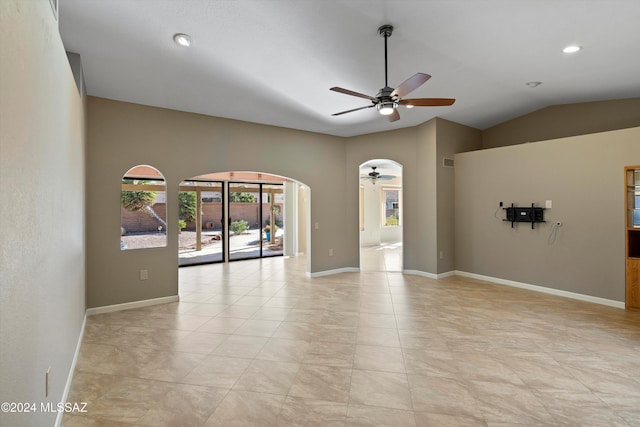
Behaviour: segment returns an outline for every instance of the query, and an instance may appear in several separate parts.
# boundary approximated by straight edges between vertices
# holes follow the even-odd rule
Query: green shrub
[[[386,217],[386,221],[385,225],[388,226],[395,226],[399,225],[399,223],[398,218],[394,217],[396,216]]]
[[[181,219],[177,222],[179,222],[179,229],[180,231],[186,228],[187,224],[185,223],[187,222]]]
[[[237,221],[232,221],[230,227],[231,231],[235,234],[241,234],[248,229],[248,222],[244,220],[239,220]]]
[[[180,192],[178,197],[179,207],[179,219],[182,220],[192,222],[196,222],[196,205],[197,201],[195,192]]]
[[[247,192],[230,192],[229,198],[229,202],[255,203],[257,201],[256,197],[253,193]]]

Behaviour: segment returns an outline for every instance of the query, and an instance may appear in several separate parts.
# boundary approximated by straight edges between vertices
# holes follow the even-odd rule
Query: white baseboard
[[[155,305],[175,302],[179,302],[179,298],[178,294],[173,296],[170,296],[152,299],[136,301],[125,303],[106,306],[101,307],[91,308],[87,310],[87,316],[112,312]]]
[[[489,282],[544,293],[594,303],[624,309],[626,304],[623,302],[612,300],[576,293],[520,282],[488,276],[461,271],[455,271],[454,274],[465,277],[472,278]]]
[[[451,271],[443,273],[437,274],[422,271],[418,270],[402,270],[403,274],[405,274],[416,275],[433,279],[442,279],[448,277],[454,276],[456,274],[455,271]]]
[[[176,296],[172,296],[146,300],[132,302],[101,307],[87,309],[82,323],[76,347],[67,378],[62,397],[58,402],[66,402],[72,383],[74,373],[82,343],[87,317],[93,315],[118,311],[129,309],[179,301],[179,297],[177,294]],[[57,415],[54,426],[59,427],[61,424],[64,413],[63,411],[57,413]]]
[[[343,273],[356,273],[360,272],[360,268],[350,267],[345,267],[347,268],[343,268],[323,271],[310,273],[311,272],[306,272],[306,276],[312,278],[331,275]]]
[[[76,347],[69,370],[69,371],[63,392],[63,394],[59,402],[67,402],[69,393],[72,383],[76,364],[79,356],[79,352],[81,348],[87,316],[87,312],[85,312],[78,339]],[[54,427],[60,427],[64,413],[64,411],[58,411],[54,425]]]

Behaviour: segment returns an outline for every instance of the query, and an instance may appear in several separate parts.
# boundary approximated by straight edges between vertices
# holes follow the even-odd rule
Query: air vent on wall
[[[454,159],[448,158],[443,158],[443,167],[448,167],[453,168],[454,166]]]

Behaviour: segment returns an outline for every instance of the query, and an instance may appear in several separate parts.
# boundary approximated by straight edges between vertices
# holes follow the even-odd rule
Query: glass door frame
[[[202,192],[212,191],[204,187],[197,188],[199,183],[213,183],[220,184],[221,202],[221,211],[222,215],[221,222],[221,237],[222,241],[221,250],[221,260],[205,260],[181,265],[179,260],[179,267],[185,267],[218,263],[223,263],[227,262],[227,253],[226,249],[228,237],[225,224],[225,219],[227,207],[226,186],[224,180],[214,180],[188,179],[180,182],[192,182],[196,183],[193,189],[189,188],[190,186],[179,185],[179,192],[194,192],[198,195]],[[196,196],[196,213],[197,217],[196,222],[196,230],[202,231],[202,196],[198,197]]]
[[[279,254],[265,255],[263,250],[264,244],[262,237],[264,227],[263,224],[263,186],[280,186],[282,189],[282,194],[284,194],[284,183],[241,181],[231,181],[226,181],[228,191],[226,192],[225,203],[226,209],[225,234],[227,237],[226,242],[225,259],[229,262],[239,261],[251,259],[267,258],[280,256],[284,256],[284,250]],[[258,214],[260,227],[259,230],[259,255],[256,257],[231,259],[230,233],[230,227],[231,223],[230,212],[230,197],[232,192],[232,185],[258,185]]]

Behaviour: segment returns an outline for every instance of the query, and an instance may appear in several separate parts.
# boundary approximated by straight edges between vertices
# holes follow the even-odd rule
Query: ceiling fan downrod
[[[378,28],[378,32],[380,36],[384,38],[384,42],[385,74],[385,87],[388,87],[388,68],[387,63],[388,65],[387,52],[387,38],[391,36],[393,31],[393,26],[389,25],[384,25]]]

